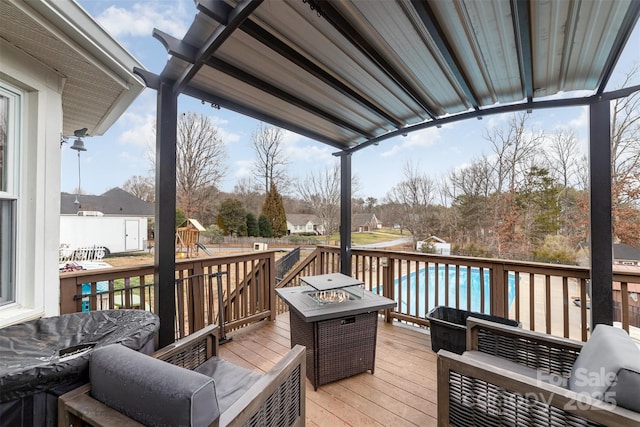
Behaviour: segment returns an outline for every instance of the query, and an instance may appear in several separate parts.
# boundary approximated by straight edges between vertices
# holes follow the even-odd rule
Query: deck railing
[[[352,276],[364,282],[366,289],[399,301],[397,307],[387,312],[387,319],[395,319],[421,326],[429,325],[426,315],[432,307],[442,305],[519,320],[524,328],[585,341],[588,337],[589,325],[588,285],[589,269],[581,267],[491,259],[447,256],[382,250],[352,249]],[[338,247],[319,246],[276,284],[274,252],[269,251],[230,256],[176,261],[177,336],[182,336],[205,325],[218,322],[218,293],[213,275],[218,272],[227,272],[223,275],[222,298],[226,330],[232,330],[286,311],[287,307],[275,297],[274,288],[300,285],[300,277],[339,272],[340,251]],[[61,274],[61,313],[121,307],[138,307],[153,310],[153,265],[139,267],[65,273]],[[613,280],[620,284],[619,315],[622,327],[628,331],[633,322],[629,290],[629,283],[640,283],[640,273],[614,272]]]
[[[583,267],[480,258],[449,256],[379,250],[352,249],[352,276],[364,282],[367,289],[398,301],[398,305],[387,317],[423,326],[429,325],[426,315],[432,307],[441,305],[519,320],[524,328],[585,341],[588,337],[590,318],[588,300],[589,269]],[[323,246],[318,248],[302,263],[279,283],[277,287],[298,286],[301,276],[331,273],[340,271],[340,248]],[[613,280],[621,283],[621,326],[629,332],[631,310],[628,283],[640,283],[640,273],[628,273],[614,272]],[[286,311],[286,306],[278,301],[278,312]]]
[[[218,323],[218,273],[223,273],[221,287],[225,324],[225,329],[229,331],[273,316],[275,308],[275,299],[273,288],[275,281],[275,258],[273,250],[246,254],[176,261],[176,280],[170,286],[174,286],[176,301],[176,337],[182,337],[209,324]],[[60,274],[60,314],[75,312],[120,308],[140,308],[154,312],[154,268],[151,264],[133,267],[70,272]]]

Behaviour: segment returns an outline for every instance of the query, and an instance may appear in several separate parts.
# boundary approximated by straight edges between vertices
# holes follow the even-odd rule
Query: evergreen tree
[[[228,198],[221,203],[219,215],[222,221],[224,227],[222,228],[229,234],[234,234],[238,236],[245,236],[247,232],[246,213],[241,203],[237,200]]]
[[[286,220],[286,214],[284,208],[282,197],[277,190],[276,186],[272,181],[269,191],[266,196],[262,210],[262,214],[266,215],[271,222],[273,237],[281,237],[285,235],[287,231]]]
[[[254,214],[250,212],[246,214],[246,217],[247,235],[251,237],[255,237],[259,236],[259,229],[257,220]]]
[[[262,214],[261,214],[258,219],[258,223],[259,235],[261,237],[267,237],[265,238],[273,237],[273,232],[271,223],[269,219],[266,215]]]
[[[186,222],[187,221],[187,217],[185,213],[182,209],[178,208],[176,208],[176,228],[183,226]]]

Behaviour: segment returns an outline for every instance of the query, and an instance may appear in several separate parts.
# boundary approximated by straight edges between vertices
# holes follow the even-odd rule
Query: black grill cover
[[[79,352],[75,357],[67,355],[67,360],[60,360],[60,350],[91,344],[97,347],[113,343],[120,343],[134,350],[141,350],[152,340],[159,327],[159,319],[155,314],[141,310],[108,310],[77,313],[39,319],[10,326],[0,329],[0,403],[29,396],[61,384],[88,382],[88,363],[91,351]]]

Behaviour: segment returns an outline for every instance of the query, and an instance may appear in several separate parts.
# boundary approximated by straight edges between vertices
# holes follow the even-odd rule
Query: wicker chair
[[[567,387],[574,363],[583,347],[584,343],[473,318],[467,320],[467,351],[460,355],[441,349],[437,356],[438,376],[438,420],[440,426],[492,426],[515,425],[542,426],[596,426],[600,425],[623,426],[640,426],[640,413],[596,399],[587,394],[576,393]]]
[[[188,336],[154,353],[153,357],[159,360],[146,356],[147,363],[154,371],[154,377],[156,372],[178,371],[179,380],[173,383],[181,382],[182,377],[194,376],[203,377],[200,373],[187,371],[186,369],[202,372],[211,362],[224,363],[212,369],[222,372],[234,369],[247,371],[251,377],[251,385],[242,390],[240,395],[227,396],[225,405],[221,402],[219,394],[221,386],[217,381],[215,374],[211,375],[213,379],[212,394],[214,402],[203,405],[201,400],[200,407],[214,406],[218,418],[206,424],[213,426],[297,426],[305,424],[305,350],[303,346],[297,346],[290,350],[269,372],[262,374],[244,369],[216,357],[218,346],[217,327],[210,326]],[[123,427],[144,425],[121,413],[144,410],[146,402],[134,402],[138,400],[155,401],[147,396],[126,400],[126,410],[119,411],[98,400],[92,393],[92,385],[94,394],[98,394],[98,385],[93,380],[100,376],[91,371],[91,383],[61,395],[58,401],[58,427],[85,426],[114,426]],[[142,392],[129,393],[129,397],[144,394],[153,382],[143,375],[141,381],[150,381],[142,385]],[[122,394],[126,394],[126,389],[135,380],[127,378],[125,372],[121,381]],[[171,390],[168,399],[169,406],[175,401],[176,390]],[[128,406],[129,401],[133,405],[143,405],[131,411]],[[165,362],[178,366],[169,369]],[[225,374],[237,379],[236,374],[227,374]],[[159,380],[164,382],[166,388],[166,377]]]

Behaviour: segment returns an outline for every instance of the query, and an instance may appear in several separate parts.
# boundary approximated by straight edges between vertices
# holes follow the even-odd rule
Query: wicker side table
[[[290,311],[291,345],[300,344],[307,347],[307,370],[306,374],[316,390],[318,386],[367,371],[374,372],[378,313],[374,312],[315,322],[307,322],[294,311]]]

